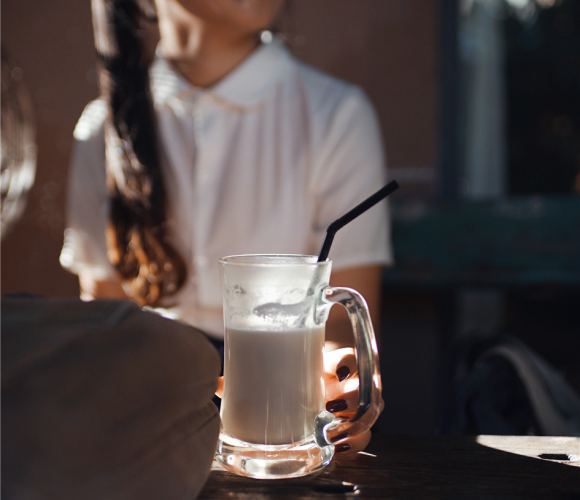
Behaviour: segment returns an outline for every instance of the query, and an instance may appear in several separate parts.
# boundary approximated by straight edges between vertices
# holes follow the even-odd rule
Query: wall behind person
[[[70,296],[78,293],[76,278],[61,269],[58,262],[64,226],[66,180],[74,125],[85,104],[97,95],[95,63],[89,2],[17,0],[4,0],[2,7],[2,47],[13,63],[21,68],[35,108],[38,146],[37,180],[28,198],[28,205],[22,218],[2,241],[1,278],[2,293],[30,292],[51,296]],[[290,0],[282,24],[296,53],[306,61],[363,87],[377,108],[387,146],[389,164],[399,171],[421,167],[431,170],[434,163],[436,142],[438,3],[419,0],[318,0],[314,2]]]
[[[29,292],[47,295],[72,295],[76,293],[76,280],[60,269],[58,259],[64,224],[64,205],[67,167],[74,124],[84,104],[96,95],[96,74],[93,68],[93,56],[90,13],[90,2],[73,2],[62,0],[39,2],[32,0],[5,0],[2,5],[2,49],[14,65],[22,69],[24,80],[32,99],[36,120],[38,155],[36,182],[29,195],[26,211],[2,242],[2,293]]]

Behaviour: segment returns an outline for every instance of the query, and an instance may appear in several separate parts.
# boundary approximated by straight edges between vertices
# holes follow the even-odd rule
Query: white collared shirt
[[[386,177],[380,133],[375,114],[367,98],[359,88],[326,75],[296,60],[278,40],[261,46],[223,80],[210,89],[195,88],[185,81],[164,58],[156,58],[150,71],[151,87],[161,144],[161,153],[167,192],[169,233],[173,243],[189,265],[187,282],[177,296],[177,305],[163,312],[188,322],[216,337],[223,337],[219,258],[226,255],[250,253],[285,253],[318,254],[329,224],[383,185]],[[104,101],[98,100],[87,105],[75,129],[75,142],[69,180],[68,221],[60,262],[73,273],[91,273],[95,279],[106,279],[116,275],[107,259],[105,233],[108,210],[104,160],[103,124],[106,113]],[[388,264],[392,261],[387,203],[381,203],[338,232],[330,253],[334,269],[373,264]]]

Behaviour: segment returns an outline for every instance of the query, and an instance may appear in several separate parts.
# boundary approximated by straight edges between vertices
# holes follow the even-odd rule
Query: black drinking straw
[[[398,181],[393,180],[345,214],[331,223],[328,227],[326,232],[326,236],[318,258],[318,262],[326,261],[336,232],[389,195],[399,187]]]

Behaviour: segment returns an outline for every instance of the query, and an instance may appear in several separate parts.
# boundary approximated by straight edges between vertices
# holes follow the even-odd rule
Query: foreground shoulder
[[[76,125],[73,134],[76,141],[90,141],[102,136],[103,127],[107,113],[106,102],[102,99],[97,99],[90,102],[84,109]]]

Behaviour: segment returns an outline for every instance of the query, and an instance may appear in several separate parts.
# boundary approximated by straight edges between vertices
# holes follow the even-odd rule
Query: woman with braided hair
[[[126,297],[202,329],[218,346],[223,336],[218,258],[226,255],[250,253],[318,253],[328,224],[385,183],[385,173],[381,139],[375,114],[366,96],[357,87],[338,80],[296,60],[277,37],[267,31],[283,7],[283,0],[155,0],[154,6],[144,6],[140,0],[92,0],[101,97],[87,106],[77,125],[69,185],[68,222],[60,263],[79,277],[82,298]],[[365,296],[377,326],[381,266],[391,262],[387,209],[385,204],[340,231],[333,244],[333,284],[354,287]],[[149,65],[143,48],[142,27],[153,11],[159,26],[160,39],[153,62]],[[327,338],[340,347],[351,343],[347,317],[334,312],[327,324]],[[355,376],[352,353],[342,357],[343,350],[330,357],[343,365],[335,383]],[[335,412],[356,404],[356,396],[338,388],[333,395]],[[363,436],[352,448],[364,446],[369,436]]]

